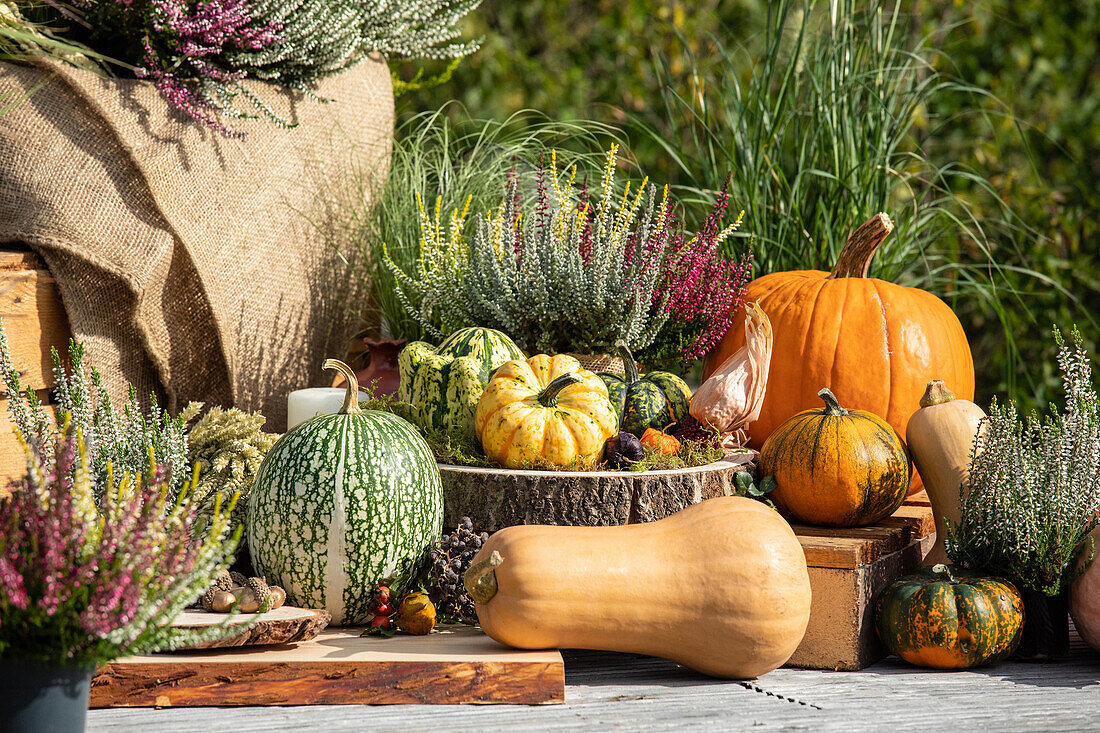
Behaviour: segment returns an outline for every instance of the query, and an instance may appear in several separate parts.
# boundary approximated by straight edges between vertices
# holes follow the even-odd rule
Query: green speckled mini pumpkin
[[[691,390],[681,378],[668,372],[652,371],[639,376],[635,361],[625,342],[619,341],[617,345],[624,364],[625,376],[609,373],[601,373],[597,375],[607,386],[610,401],[615,408],[620,421],[620,429],[639,437],[650,427],[660,431],[680,422],[687,416],[691,397]]]
[[[944,669],[966,668],[998,661],[1010,655],[1018,645],[1024,620],[1024,609],[1021,597],[1012,584],[1000,579],[972,574],[957,568],[938,565],[901,579],[888,586],[878,599],[876,610],[876,627],[881,640],[895,654],[913,664]]]
[[[397,398],[414,406],[412,420],[424,429],[436,429],[459,433],[474,439],[473,416],[479,399],[493,372],[505,361],[524,358],[522,351],[503,333],[494,329],[471,327],[454,332],[436,348],[426,342],[414,342],[407,345],[399,356],[400,385]]]
[[[409,583],[414,567],[428,546],[441,536],[443,506],[441,480],[433,455],[415,427],[393,414],[360,409],[354,398],[359,389],[353,371],[342,363],[329,359],[324,367],[338,369],[348,380],[348,396],[339,414],[317,416],[284,435],[271,449],[259,469],[248,503],[247,531],[250,554],[258,574],[287,591],[288,604],[330,611],[333,625],[365,624],[372,618],[371,589],[385,580],[397,597]]]

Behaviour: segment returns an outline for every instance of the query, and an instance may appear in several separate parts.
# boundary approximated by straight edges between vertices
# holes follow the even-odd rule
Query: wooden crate
[[[71,332],[56,282],[40,259],[28,250],[19,250],[5,244],[0,251],[0,316],[4,321],[14,364],[24,388],[33,388],[42,402],[48,404],[51,400],[50,390],[54,385],[50,347],[66,348]],[[9,480],[20,476],[25,468],[23,453],[13,434],[8,416],[7,397],[0,386],[0,493],[5,493]]]
[[[874,627],[874,602],[883,588],[901,576],[917,569],[934,540],[935,526],[926,493],[922,492],[906,500],[905,504],[889,519],[866,527],[840,529],[793,525],[806,554],[812,591],[811,616],[805,637],[786,666],[838,670],[859,670],[883,658],[888,653],[878,640]]]
[[[92,681],[90,707],[169,706],[307,705],[312,704],[505,703],[539,704],[564,702],[564,664],[559,651],[526,651],[510,649],[491,640],[475,627],[445,627],[427,636],[363,637],[357,628],[326,629],[315,640],[295,645],[206,650],[126,658],[100,668]]]

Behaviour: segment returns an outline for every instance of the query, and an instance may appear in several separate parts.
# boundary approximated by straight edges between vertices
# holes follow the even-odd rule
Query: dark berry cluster
[[[445,534],[437,546],[432,548],[430,555],[433,581],[438,590],[439,596],[438,610],[441,614],[476,621],[476,613],[473,602],[466,592],[463,583],[463,577],[473,558],[488,538],[488,533],[474,533],[473,521],[468,517],[463,517],[459,526],[450,534]]]
[[[717,444],[721,437],[715,432],[703,426],[693,417],[689,415],[674,428],[668,432],[681,441],[691,441]]]

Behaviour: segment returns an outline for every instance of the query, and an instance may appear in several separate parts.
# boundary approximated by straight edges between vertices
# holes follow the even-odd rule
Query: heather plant
[[[502,330],[528,351],[583,352],[609,350],[619,338],[650,358],[696,359],[723,335],[742,296],[750,270],[747,260],[737,264],[718,256],[724,240],[739,227],[740,219],[728,226],[720,226],[728,198],[724,194],[699,234],[689,237],[677,226],[667,188],[661,194],[645,178],[634,192],[630,181],[620,190],[616,184],[617,145],[606,154],[598,195],[591,196],[585,184],[577,184],[578,165],[560,171],[553,150],[549,168],[539,168],[534,178],[535,196],[528,202],[518,177],[513,177],[499,206],[478,217],[469,239],[464,235],[470,200],[452,211],[445,225],[439,198],[431,215],[418,197],[421,243],[414,271],[408,274],[387,256],[398,300],[429,336],[438,339],[459,328],[473,324]]]
[[[165,467],[151,463],[143,474],[113,473],[103,486],[96,487],[80,429],[66,420],[57,436],[36,447],[25,443],[29,468],[24,478],[14,484],[12,494],[0,503],[0,656],[46,667],[65,666],[92,668],[120,656],[166,650],[216,638],[226,633],[224,625],[203,631],[173,629],[171,623],[199,595],[228,564],[240,533],[228,534],[228,515],[235,499],[217,508],[204,534],[192,533],[197,508],[185,488],[175,500],[169,494]]]
[[[190,476],[186,424],[201,410],[201,404],[191,403],[175,418],[160,408],[155,394],[150,395],[150,407],[146,411],[138,400],[136,391],[131,385],[128,402],[119,411],[113,406],[96,369],[85,370],[83,345],[70,340],[67,368],[56,349],[50,349],[54,365],[56,409],[55,418],[51,420],[32,389],[23,391],[18,372],[12,363],[4,322],[0,319],[0,375],[8,396],[7,405],[12,424],[32,447],[40,447],[58,438],[62,425],[68,420],[83,436],[98,500],[100,489],[109,483],[109,474],[138,474],[146,469],[151,454],[156,463],[165,467],[165,482],[174,498]]]
[[[361,196],[353,196],[342,210],[341,232],[352,247],[345,259],[370,296],[365,306],[371,310],[368,318],[380,320],[384,334],[415,341],[432,337],[421,323],[427,319],[437,331],[443,325],[419,314],[432,305],[422,303],[418,294],[435,292],[435,287],[397,287],[395,269],[419,279],[421,267],[431,267],[431,258],[422,256],[425,249],[442,248],[443,241],[424,242],[436,230],[445,241],[451,234],[451,211],[484,212],[497,206],[511,178],[519,178],[521,193],[532,199],[537,166],[556,149],[563,164],[600,161],[614,131],[606,126],[580,121],[556,122],[534,112],[519,113],[503,121],[474,119],[457,105],[451,104],[406,119],[396,130],[388,175],[379,182],[369,172],[355,173],[349,189],[369,193],[372,206],[364,208]],[[464,245],[472,235],[476,217],[468,216],[460,220],[459,245]]]
[[[287,127],[293,123],[279,116],[261,97],[241,84],[246,79],[264,80],[319,100],[312,87],[320,80],[362,62],[372,52],[399,58],[458,58],[475,50],[478,44],[457,42],[460,20],[481,0],[384,0],[370,3],[341,0],[77,0],[71,6],[22,0],[14,3],[14,15],[27,18],[26,30],[35,27],[32,21],[65,28],[62,38],[117,57],[122,66],[139,78],[150,79],[172,107],[224,134],[238,137],[242,133],[227,126],[221,119],[262,116]],[[38,42],[37,49],[50,54],[49,46]]]
[[[960,523],[948,527],[947,552],[953,561],[986,572],[1006,575],[1033,590],[1055,596],[1075,578],[1074,560],[1084,549],[1100,508],[1100,403],[1092,383],[1091,364],[1080,333],[1073,328],[1073,349],[1065,343],[1059,330],[1054,331],[1065,396],[1063,411],[1051,404],[1049,416],[1042,418],[1035,412],[1022,419],[1014,402],[1003,405],[994,401],[972,452],[968,485],[963,493]]]

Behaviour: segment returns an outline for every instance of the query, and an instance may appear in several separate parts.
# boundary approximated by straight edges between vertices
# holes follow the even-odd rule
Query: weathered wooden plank
[[[92,680],[91,707],[126,706],[194,706],[443,703],[497,702],[536,704],[564,701],[564,667],[559,651],[520,651],[503,647],[472,627],[454,627],[426,636],[362,637],[362,629],[327,629],[315,640],[294,645],[269,648],[244,647],[133,657],[104,666]]]
[[[192,733],[205,730],[230,730],[234,733],[269,733],[274,730],[320,730],[330,733],[367,730],[475,730],[482,731],[640,729],[663,731],[704,730],[804,730],[849,732],[859,730],[910,731],[983,729],[995,726],[1009,730],[1087,730],[1095,728],[1096,711],[1100,708],[1099,657],[1075,640],[1069,657],[1057,663],[1039,664],[1012,662],[966,671],[941,671],[917,668],[891,657],[861,672],[831,672],[783,668],[747,684],[714,680],[664,660],[644,656],[572,650],[565,652],[566,703],[550,706],[398,705],[372,708],[351,706],[143,709],[122,708],[89,711],[87,731],[119,733]]]
[[[45,269],[0,269],[0,317],[4,321],[14,366],[18,370],[23,387],[37,389],[53,387],[55,382],[52,371],[51,347],[64,348],[70,337],[71,331],[56,283],[53,277]]]
[[[15,437],[8,412],[8,401],[0,398],[0,497],[5,496],[9,493],[8,487],[10,482],[20,477],[24,474],[26,467],[24,450]],[[48,397],[48,390],[41,390],[37,393],[40,400],[45,401]],[[46,410],[52,421],[54,414],[54,406],[46,405]]]
[[[46,269],[40,258],[35,253],[28,249],[6,249],[12,245],[2,245],[6,248],[0,249],[0,271],[5,271]]]

